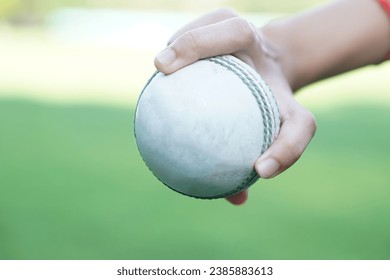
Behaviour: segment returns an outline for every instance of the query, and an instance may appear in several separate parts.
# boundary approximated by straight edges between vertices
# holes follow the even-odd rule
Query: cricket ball
[[[138,149],[145,163],[152,173],[165,185],[178,192],[191,197],[210,199],[231,196],[251,186],[259,178],[254,169],[254,164],[257,158],[264,153],[279,133],[280,119],[277,103],[269,87],[255,70],[237,58],[229,55],[225,55],[200,60],[169,75],[157,72],[151,77],[140,95],[135,112],[134,131]]]

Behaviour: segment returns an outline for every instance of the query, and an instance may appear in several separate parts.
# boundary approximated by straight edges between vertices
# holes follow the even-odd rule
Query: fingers
[[[175,40],[175,41],[159,54],[155,57],[155,65],[158,70],[166,74],[169,74],[200,59],[217,55],[228,54],[233,54],[242,50],[260,48],[258,35],[255,28],[249,22],[242,18],[235,17],[220,22],[187,31]]]
[[[280,132],[276,140],[269,148],[256,162],[255,167],[260,177],[265,178],[271,178],[286,170],[298,160],[314,135],[317,127],[315,119],[311,113],[303,107],[300,106],[288,116],[283,121]]]
[[[291,87],[285,77],[281,67],[277,49],[266,40],[260,36],[259,32],[253,25],[230,10],[225,9],[215,11],[200,18],[185,26],[173,35],[167,48],[157,55],[155,59],[155,65],[157,69],[165,74],[170,74],[200,59],[225,54],[232,54],[245,62],[261,74],[274,91],[279,104],[282,120],[281,130],[276,140],[262,156],[255,163],[256,170],[262,178],[272,178],[287,169],[298,160],[314,135],[316,128],[316,121],[311,113],[294,101],[292,97]],[[245,191],[230,197],[226,198],[230,203],[237,205],[243,204],[248,199],[248,192]]]
[[[317,127],[315,119],[311,112],[301,106],[297,103],[294,103],[294,109],[284,120],[279,135],[275,141],[266,152],[255,162],[255,167],[261,178],[271,178],[279,174],[287,169],[297,161],[302,154],[314,135]],[[248,190],[241,192],[225,199],[235,205],[242,205],[248,200]]]
[[[248,197],[248,190],[245,190],[241,192],[232,196],[226,198],[226,200],[227,200],[234,205],[241,205],[247,201]]]
[[[172,36],[168,42],[168,46],[170,44],[179,37],[186,32],[195,29],[212,24],[214,24],[227,19],[238,16],[238,14],[232,10],[228,8],[222,8],[210,12],[203,15],[199,18],[187,24],[180,29]]]

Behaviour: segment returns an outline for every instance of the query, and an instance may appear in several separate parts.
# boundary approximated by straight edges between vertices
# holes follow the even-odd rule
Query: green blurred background
[[[319,127],[317,134],[304,155],[294,167],[273,180],[260,180],[252,187],[248,203],[241,207],[232,206],[223,200],[205,201],[184,197],[164,187],[148,170],[139,156],[132,131],[134,103],[145,82],[154,71],[153,57],[161,49],[172,32],[196,16],[216,7],[231,6],[259,26],[269,20],[302,10],[322,2],[313,0],[279,1],[240,0],[186,1],[31,0],[1,0],[0,5],[0,259],[390,259],[390,147],[390,104],[390,63],[369,67],[318,83],[303,90],[298,95],[298,99],[316,115]]]

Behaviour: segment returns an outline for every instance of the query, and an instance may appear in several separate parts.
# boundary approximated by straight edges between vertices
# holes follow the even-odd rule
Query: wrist
[[[361,67],[371,64],[376,64],[381,62],[390,48],[390,31],[389,18],[376,0],[346,0],[331,2],[285,19],[272,22],[260,30],[278,51],[279,55],[278,62],[281,66],[291,88],[295,91],[304,86],[323,79]]]
[[[297,67],[294,67],[295,63],[294,58],[296,57],[293,53],[291,48],[288,45],[288,41],[284,40],[283,31],[284,28],[281,22],[276,21],[268,24],[264,26],[259,29],[260,36],[263,49],[266,59],[272,60],[279,68],[291,89],[294,91],[299,89],[299,84],[296,75],[297,71],[293,71]]]

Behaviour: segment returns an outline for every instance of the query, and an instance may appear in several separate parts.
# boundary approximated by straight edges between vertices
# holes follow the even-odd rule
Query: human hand
[[[259,157],[255,163],[255,168],[259,176],[263,178],[271,178],[283,172],[297,161],[314,135],[316,128],[316,122],[312,114],[295,100],[293,96],[291,84],[286,77],[286,70],[292,67],[286,67],[281,63],[289,60],[284,58],[284,52],[282,47],[273,45],[272,40],[262,29],[257,29],[250,23],[229,9],[220,9],[209,13],[186,25],[174,34],[168,43],[168,47],[156,56],[155,61],[156,68],[165,74],[170,74],[185,66],[203,58],[226,54],[232,54],[249,65],[261,75],[273,91],[279,107],[281,119],[281,125],[280,132],[277,138],[264,154]],[[232,204],[239,205],[244,203],[248,196],[248,191],[246,190],[227,198]]]

